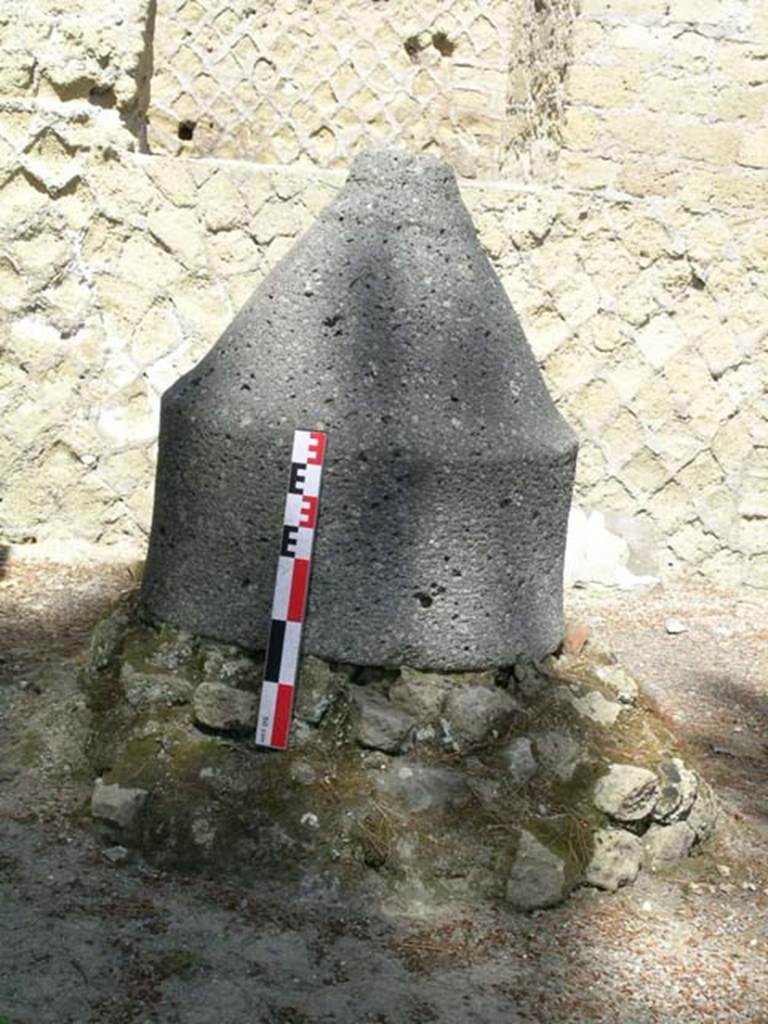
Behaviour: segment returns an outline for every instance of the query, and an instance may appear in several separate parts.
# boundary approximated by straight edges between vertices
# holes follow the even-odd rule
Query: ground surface
[[[389,905],[372,891],[350,903],[329,892],[278,891],[263,877],[245,889],[208,880],[162,875],[134,862],[112,864],[89,832],[85,808],[90,787],[77,774],[77,658],[95,621],[133,578],[124,566],[63,566],[16,558],[0,563],[0,1016],[14,1024],[132,1024],[138,1022],[197,1024],[378,1024],[551,1022],[557,1024],[689,1024],[707,1021],[766,1024],[768,1017],[768,642],[766,604],[702,591],[666,590],[638,595],[570,593],[567,607],[635,673],[689,747],[688,755],[716,786],[726,809],[717,843],[666,879],[642,874],[636,885],[613,896],[582,889],[562,907],[531,916],[513,914],[501,907],[427,904],[416,893]],[[688,631],[670,636],[664,625],[672,617],[682,620]],[[60,727],[66,707],[75,710],[67,730]]]

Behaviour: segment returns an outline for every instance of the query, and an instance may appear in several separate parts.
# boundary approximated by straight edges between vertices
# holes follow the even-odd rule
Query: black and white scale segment
[[[155,509],[142,597],[148,615],[201,635],[264,650],[270,621],[275,552],[284,507],[285,459],[295,427],[326,432],[330,443],[324,468],[323,513],[316,538],[304,651],[335,661],[459,670],[510,664],[520,656],[542,657],[562,641],[562,560],[577,447],[575,436],[555,408],[505,292],[481,246],[450,167],[435,159],[386,148],[357,157],[345,185],[312,227],[263,282],[205,358],[163,396]]]

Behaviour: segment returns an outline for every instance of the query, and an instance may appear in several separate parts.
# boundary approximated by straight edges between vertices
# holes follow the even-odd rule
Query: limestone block
[[[739,545],[744,552],[752,555],[758,555],[768,552],[768,517],[756,518],[743,518],[738,526]],[[723,525],[723,533],[732,523],[734,518],[730,517]]]
[[[638,347],[650,364],[656,369],[660,369],[679,352],[686,342],[685,337],[672,316],[662,315],[653,318],[650,322],[636,332],[635,336]]]
[[[173,207],[161,207],[151,212],[147,220],[148,231],[177,259],[189,269],[199,269],[204,260],[204,253],[202,241],[202,231],[197,219],[195,211]]]
[[[598,691],[591,691],[581,696],[575,696],[566,688],[568,695],[567,700],[574,708],[578,714],[600,725],[609,726],[614,724],[622,710],[622,706],[618,703],[607,699]]]
[[[246,203],[233,181],[224,171],[219,171],[208,180],[197,193],[196,200],[201,205],[203,218],[209,230],[217,231],[239,227],[246,222]]]
[[[593,113],[578,108],[570,107],[565,113],[565,118],[562,131],[564,144],[569,148],[578,149],[586,149],[591,148],[597,137],[599,129],[601,123]]]
[[[240,227],[229,230],[222,230],[206,237],[205,244],[212,273],[225,278],[233,273],[252,273],[258,268],[262,257],[253,239]]]
[[[585,873],[585,879],[590,885],[610,891],[616,891],[620,886],[631,884],[636,878],[641,866],[643,854],[642,842],[634,835],[621,829],[599,829],[593,836],[594,852]]]
[[[668,472],[663,461],[659,458],[647,447],[643,447],[636,455],[625,463],[621,473],[622,479],[632,491],[640,495],[651,494],[658,490],[665,482],[668,477]]]
[[[168,290],[168,294],[173,304],[175,320],[181,325],[185,335],[201,339],[209,344],[220,334],[233,314],[225,286],[218,280],[202,279],[190,276],[179,281]]]
[[[734,162],[742,140],[741,132],[736,128],[725,125],[701,124],[677,125],[675,134],[682,153],[689,158],[704,160],[713,164],[730,165]]]
[[[133,333],[131,347],[131,355],[137,367],[143,367],[168,354],[181,344],[183,336],[171,304],[166,301],[160,301],[154,303],[137,325]]]
[[[109,440],[117,444],[136,443],[141,444],[153,440],[156,434],[158,402],[156,395],[146,385],[144,381],[138,379],[113,397],[101,410],[98,419],[98,429]]]
[[[744,579],[747,585],[760,589],[768,589],[768,555],[762,554],[759,554],[750,556],[747,562]]]
[[[116,275],[124,292],[132,290],[126,288],[125,282],[135,280],[150,283],[155,288],[161,287],[171,284],[183,274],[182,264],[149,233],[138,232],[129,236],[121,251],[116,271]],[[173,228],[167,223],[167,219],[158,220],[155,225],[160,232],[166,229],[170,232],[169,239],[173,239]],[[192,245],[186,237],[178,239],[181,246]]]
[[[168,159],[155,158],[147,165],[147,174],[157,187],[165,198],[175,206],[195,206],[202,198],[203,189],[198,191],[191,173],[181,161]]]
[[[656,775],[648,769],[624,764],[612,764],[606,774],[599,779],[595,787],[594,800],[596,807],[619,821],[637,821],[647,817],[652,813],[659,795],[659,785]]]
[[[640,693],[637,681],[625,670],[617,665],[604,665],[597,668],[596,673],[599,679],[609,685],[616,693],[620,702],[624,704],[634,704]]]
[[[594,107],[611,107],[630,106],[634,104],[642,81],[637,70],[618,67],[604,67],[587,64],[577,64],[570,67],[567,82],[567,89],[569,97],[572,101]]]

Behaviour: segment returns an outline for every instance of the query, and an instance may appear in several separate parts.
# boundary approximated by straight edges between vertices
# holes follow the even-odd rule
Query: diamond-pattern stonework
[[[67,0],[67,17],[53,24],[45,5],[7,4],[0,70],[0,346],[0,469],[4,485],[0,515],[3,542],[79,540],[143,551],[149,520],[159,394],[208,349],[239,308],[334,195],[355,152],[379,138],[440,154],[454,167],[468,208],[563,414],[579,433],[576,503],[654,556],[658,573],[768,589],[768,353],[764,332],[768,316],[768,85],[764,59],[768,22],[761,0],[727,0],[697,5],[584,0],[575,16],[564,1],[431,0],[418,6],[400,1],[172,0],[93,3]]]
[[[155,36],[156,54],[149,115],[149,141],[153,152],[252,159],[264,163],[346,167],[350,157],[369,145],[394,142],[442,154],[464,176],[495,176],[516,152],[515,142],[543,132],[560,107],[562,54],[567,51],[569,18],[555,19],[525,0],[434,0],[416,5],[400,0],[383,3],[349,0],[310,3],[283,0],[159,0]],[[568,7],[560,0],[553,8],[563,15]]]

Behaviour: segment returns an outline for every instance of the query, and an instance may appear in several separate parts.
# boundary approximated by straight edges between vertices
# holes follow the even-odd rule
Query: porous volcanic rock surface
[[[450,167],[433,157],[389,148],[359,154],[341,191],[255,292],[208,354],[163,395],[153,523],[144,582],[143,603],[155,618],[200,635],[257,648],[265,643],[293,429],[326,430],[328,438],[304,650],[327,659],[353,663],[462,670],[508,665],[519,656],[542,657],[557,648],[563,633],[562,600],[563,556],[577,446],[576,437],[553,403],[508,297],[481,244]]]

